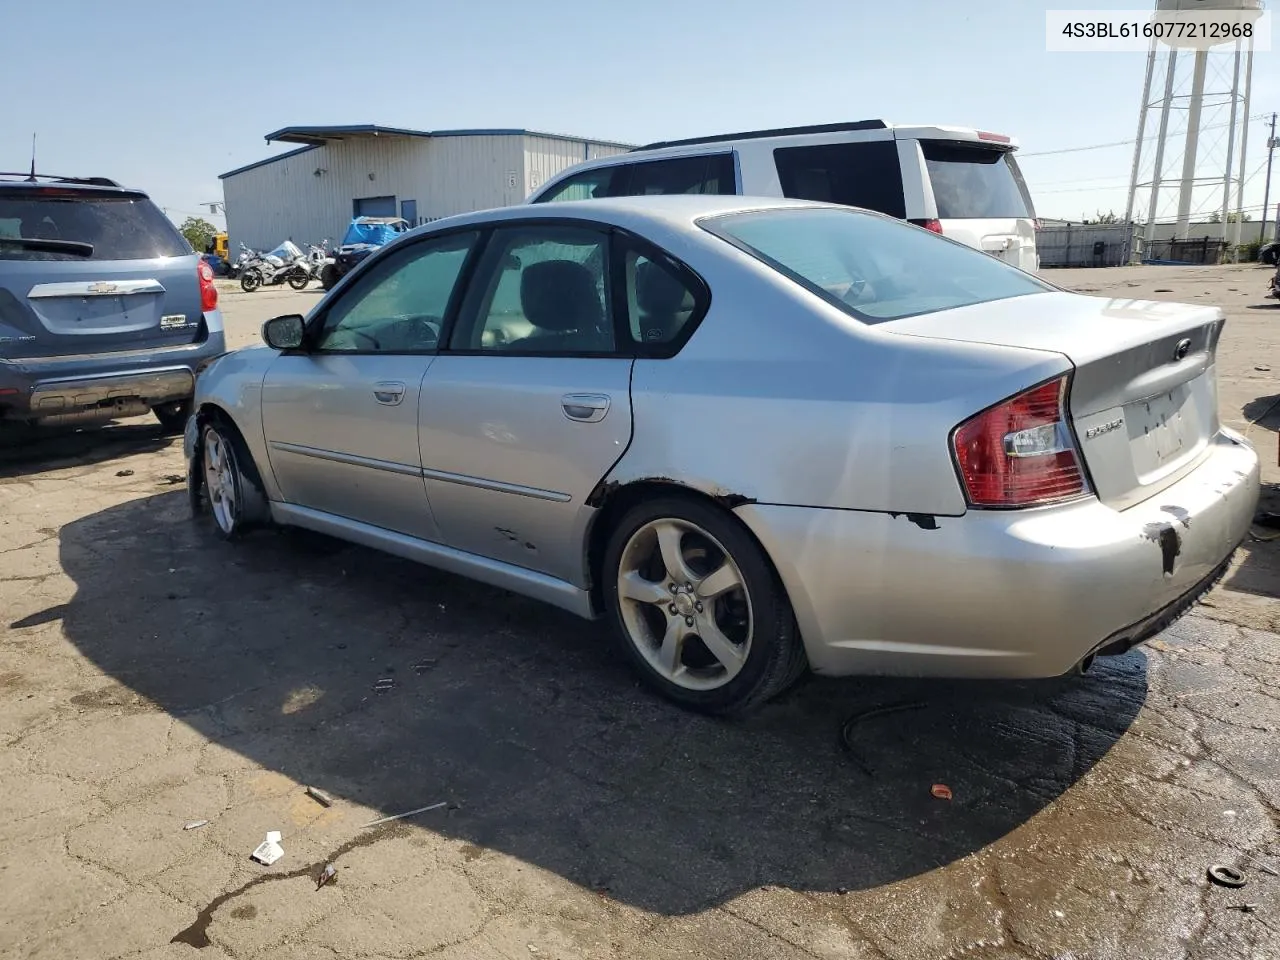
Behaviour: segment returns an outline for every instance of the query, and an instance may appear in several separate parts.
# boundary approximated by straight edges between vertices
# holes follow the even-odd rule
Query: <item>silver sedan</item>
[[[751,198],[686,196],[516,207],[451,218],[405,235],[350,273],[308,316],[280,316],[263,325],[264,346],[227,354],[201,374],[186,440],[192,498],[228,539],[264,522],[304,527],[429,564],[612,623],[620,648],[652,686],[683,705],[715,713],[741,712],[778,693],[808,669],[821,673],[1040,678],[1086,668],[1095,656],[1122,652],[1163,628],[1215,581],[1248,529],[1259,491],[1255,451],[1218,421],[1214,359],[1224,315],[1214,307],[1081,297],[996,260],[903,222],[848,208]]]

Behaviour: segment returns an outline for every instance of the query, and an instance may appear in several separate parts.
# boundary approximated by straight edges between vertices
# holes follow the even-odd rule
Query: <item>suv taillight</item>
[[[976,507],[1023,507],[1074,498],[1086,492],[1086,484],[1074,436],[1067,421],[1066,396],[1070,377],[1065,375],[1017,395],[977,415],[955,428],[952,438],[954,453],[969,504]]]
[[[212,311],[217,307],[218,299],[218,293],[212,269],[207,262],[202,259],[198,263],[197,270],[200,289],[202,312]]]
[[[927,219],[911,219],[910,222],[927,230],[941,235],[943,232],[942,225],[938,219],[931,218]]]

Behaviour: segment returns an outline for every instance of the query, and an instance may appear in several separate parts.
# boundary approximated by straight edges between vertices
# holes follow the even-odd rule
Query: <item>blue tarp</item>
[[[399,233],[395,225],[386,223],[361,223],[354,220],[350,225],[342,241],[343,246],[363,244],[374,246],[381,246],[393,240]]]

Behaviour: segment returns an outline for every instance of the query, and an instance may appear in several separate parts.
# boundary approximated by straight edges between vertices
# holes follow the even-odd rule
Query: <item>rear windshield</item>
[[[192,252],[176,229],[148,198],[112,195],[51,197],[16,196],[12,193],[0,193],[0,260],[74,261],[85,260],[125,260],[183,256]],[[86,256],[84,250],[32,249],[13,243],[5,243],[4,239],[64,240],[90,244],[93,252]]]
[[[751,254],[789,278],[863,322],[872,323],[1052,290],[1039,280],[991,256],[901,221],[853,210],[797,207],[729,215],[701,220],[700,226]]]
[[[924,140],[921,145],[934,193],[939,219],[988,219],[1033,218],[1034,214],[1029,195],[1011,151],[975,145]]]

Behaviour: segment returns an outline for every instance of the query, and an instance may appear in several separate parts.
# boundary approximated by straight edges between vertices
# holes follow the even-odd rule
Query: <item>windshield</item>
[[[1011,151],[944,141],[922,141],[921,145],[934,193],[939,219],[982,219],[1033,218],[1034,214],[1029,195]]]
[[[191,252],[183,238],[150,200],[135,196],[96,196],[82,192],[58,196],[27,196],[0,193],[0,240],[33,240],[71,242],[42,244],[0,243],[0,260],[127,260],[184,256]],[[90,244],[91,251],[75,248],[79,244]]]
[[[728,215],[699,221],[704,229],[727,240],[863,322],[872,323],[1051,290],[1049,285],[993,257],[892,218],[849,209],[798,207]]]

